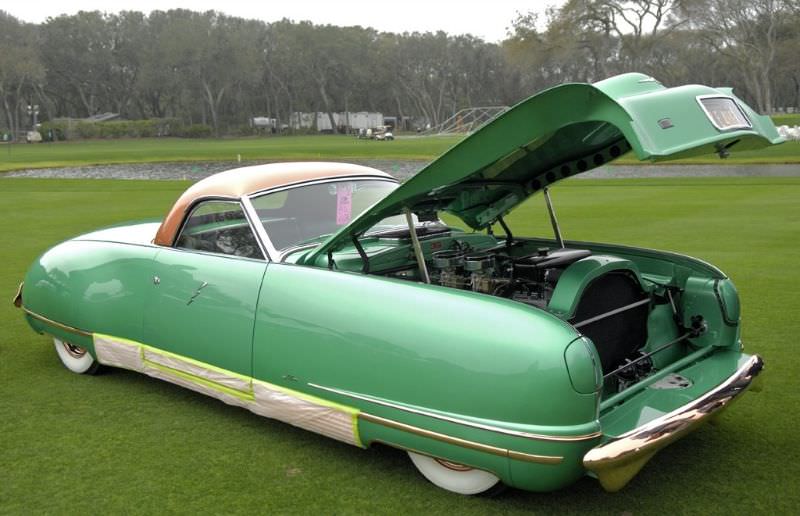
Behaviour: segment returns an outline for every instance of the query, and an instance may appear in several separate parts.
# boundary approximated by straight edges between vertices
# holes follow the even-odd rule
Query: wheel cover
[[[451,470],[456,471],[460,471],[462,472],[474,470],[474,468],[457,463],[452,462],[442,459],[434,458],[435,461],[444,467]]]
[[[466,495],[475,495],[491,489],[500,482],[499,478],[492,473],[443,459],[435,458],[412,452],[408,452],[412,461],[417,468],[430,482],[443,489],[456,493]]]
[[[69,355],[77,359],[81,358],[85,355],[87,351],[83,348],[72,344],[68,342],[63,342],[62,340],[62,344]]]
[[[66,341],[63,341],[54,336],[55,349],[62,363],[66,368],[75,373],[81,374],[89,372],[90,373],[97,369],[97,363],[93,357],[86,348],[81,347]]]

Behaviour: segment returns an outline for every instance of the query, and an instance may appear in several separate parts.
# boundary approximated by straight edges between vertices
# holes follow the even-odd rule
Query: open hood
[[[631,149],[640,160],[661,161],[717,152],[723,157],[734,151],[765,147],[782,141],[769,117],[760,116],[727,89],[695,85],[667,88],[651,77],[630,72],[593,84],[564,84],[541,92],[523,101],[488,123],[435,160],[389,195],[362,214],[305,257],[304,262],[308,263],[372,227],[385,217],[401,213],[406,208],[417,213],[443,210],[455,214],[473,229],[485,228],[510,211],[534,193],[560,180],[613,161]]]

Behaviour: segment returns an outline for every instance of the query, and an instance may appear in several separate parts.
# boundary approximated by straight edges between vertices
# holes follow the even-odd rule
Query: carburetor
[[[467,288],[467,279],[464,273],[465,253],[458,248],[453,250],[446,250],[437,252],[433,254],[433,264],[435,268],[439,270],[439,284],[443,286],[460,289]]]
[[[494,254],[485,252],[470,253],[464,257],[464,268],[467,273],[470,273],[469,282],[473,291],[489,294],[494,294],[498,286],[506,284],[508,282],[496,277],[495,270],[497,266],[496,262],[496,258]]]

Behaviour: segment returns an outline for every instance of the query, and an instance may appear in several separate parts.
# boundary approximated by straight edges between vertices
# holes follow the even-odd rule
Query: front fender
[[[22,294],[22,304],[28,315],[28,321],[36,331],[49,333],[94,351],[90,338],[81,338],[95,332],[123,336],[136,340],[142,340],[142,309],[151,283],[150,274],[152,259],[156,251],[155,247],[106,242],[71,240],[54,246],[35,261],[26,274]]]

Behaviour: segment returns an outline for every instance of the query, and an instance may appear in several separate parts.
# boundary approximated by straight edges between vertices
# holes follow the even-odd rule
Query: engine
[[[433,270],[432,279],[440,285],[452,288],[465,289],[506,298],[543,308],[547,305],[562,271],[570,264],[591,255],[591,251],[562,248],[551,250],[547,248],[540,248],[533,254],[518,255],[506,247],[490,250],[473,251],[464,247],[457,246],[456,248],[433,253]]]

